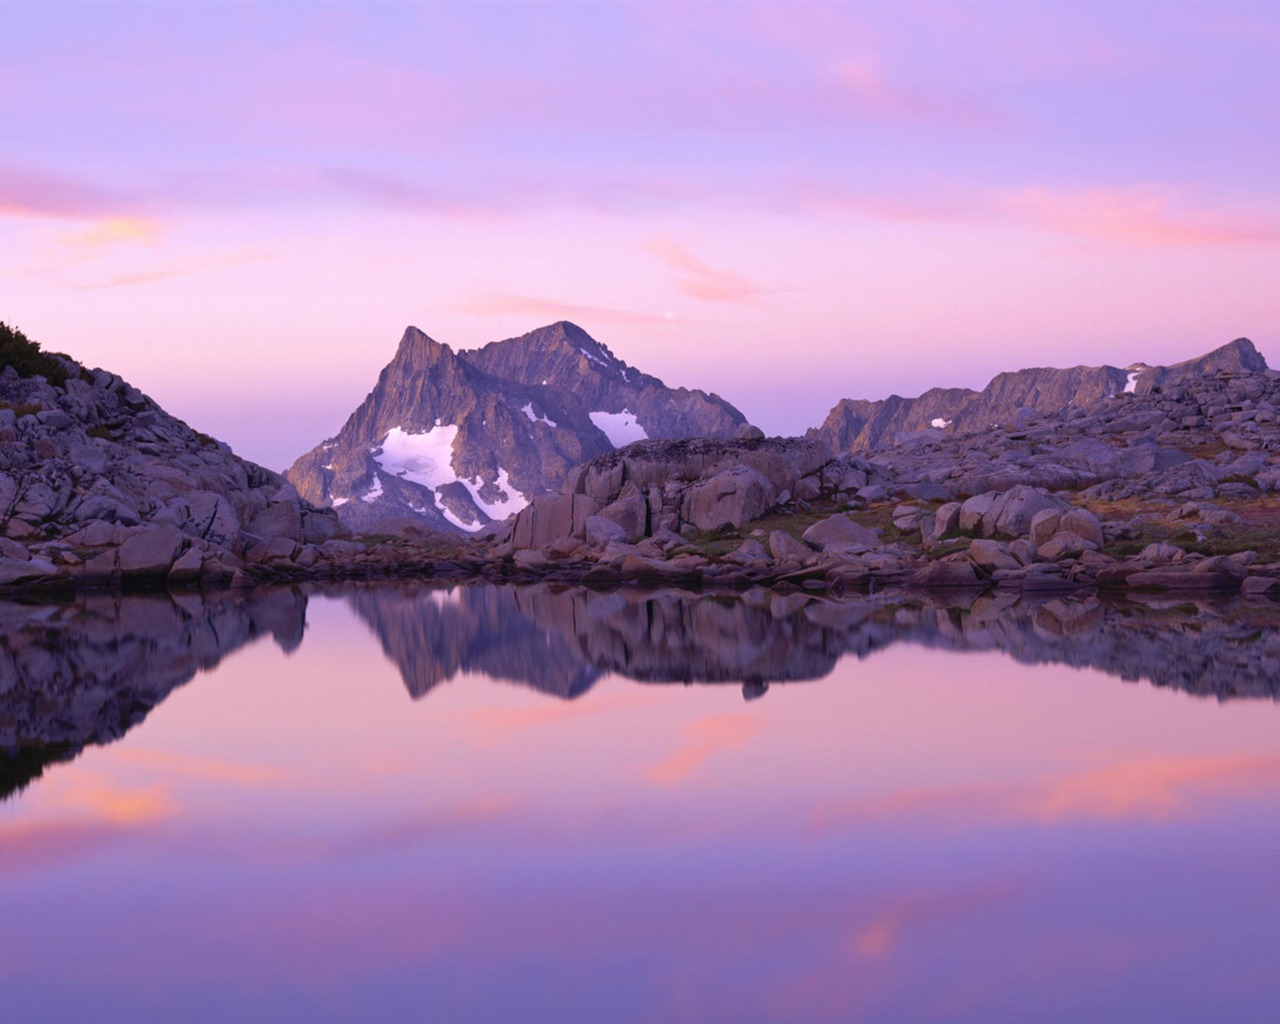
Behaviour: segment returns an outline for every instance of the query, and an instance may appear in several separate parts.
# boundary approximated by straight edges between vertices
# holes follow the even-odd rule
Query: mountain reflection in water
[[[823,679],[846,654],[864,658],[899,642],[952,651],[999,651],[1025,664],[1057,663],[1221,699],[1245,697],[1275,698],[1280,688],[1280,606],[1267,602],[1213,602],[1135,595],[1109,603],[1094,597],[1039,600],[1009,595],[894,593],[837,601],[759,591],[736,596],[626,590],[603,593],[581,588],[472,586],[446,589],[410,585],[325,588],[325,596],[343,596],[375,635],[415,701],[461,673],[479,674],[564,699],[578,698],[610,672],[643,683],[736,683],[748,699],[764,695],[770,684]],[[196,594],[88,595],[58,606],[0,602],[0,796],[20,790],[51,762],[72,759],[85,745],[106,743],[123,736],[176,688],[244,645],[268,634],[288,653],[303,642],[308,592],[298,588]]]

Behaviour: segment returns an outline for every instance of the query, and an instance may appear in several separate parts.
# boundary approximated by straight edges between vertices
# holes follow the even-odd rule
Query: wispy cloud
[[[50,802],[55,806],[85,813],[98,820],[124,825],[137,824],[171,816],[176,809],[167,785],[163,783],[142,787],[125,787],[98,773],[79,769],[62,773],[58,778],[59,784],[50,788]]]
[[[1013,219],[1062,234],[1134,245],[1175,245],[1188,246],[1258,244],[1272,245],[1280,243],[1280,218],[1273,211],[1246,213],[1197,207],[1184,201],[1180,189],[1146,185],[1127,188],[1101,187],[1072,191],[1037,186],[1023,189],[999,197],[993,206]]]
[[[682,734],[683,746],[673,754],[648,768],[644,773],[650,780],[665,786],[673,786],[683,781],[698,770],[707,760],[717,754],[743,747],[757,736],[760,730],[760,721],[740,713],[703,718],[693,722],[684,729]]]
[[[997,820],[1029,820],[1048,825],[1067,820],[1166,819],[1192,812],[1198,798],[1269,791],[1280,779],[1280,757],[1227,756],[1223,757],[1154,757],[1129,760],[1078,773],[1047,777],[1022,784],[982,786],[935,787],[902,791],[815,808],[813,822],[818,832],[876,822],[907,821],[923,817],[960,826]]]
[[[903,934],[914,926],[933,922],[942,917],[969,917],[974,911],[1007,901],[1017,895],[1022,885],[1010,879],[955,891],[904,893],[884,902],[854,928],[850,943],[851,954],[862,959],[881,959],[896,952],[903,939]]]
[[[106,251],[119,248],[147,246],[155,243],[160,237],[162,230],[160,223],[156,219],[131,216],[115,216],[100,219],[79,230],[62,234],[60,241],[69,253],[69,263],[73,265],[86,262]]]
[[[852,98],[860,114],[887,120],[921,122],[942,122],[968,126],[995,124],[1000,120],[990,112],[956,97],[912,89],[894,84],[887,78],[878,61],[868,58],[839,60],[832,68],[831,77],[839,89]]]
[[[281,780],[285,774],[284,770],[275,766],[256,765],[223,759],[198,757],[167,751],[132,748],[116,752],[117,759],[127,764],[140,765],[149,769],[159,769],[170,775],[181,775],[199,780],[230,783],[247,786],[255,786]]]
[[[1065,189],[1039,185],[983,192],[940,186],[934,195],[908,194],[897,196],[871,193],[829,184],[806,182],[796,188],[803,201],[815,208],[837,208],[870,219],[893,223],[1014,226],[1092,241],[1135,246],[1224,246],[1280,244],[1280,211],[1268,209],[1242,210],[1198,203],[1185,189],[1167,185],[1099,186],[1080,189]]]
[[[644,248],[677,272],[676,288],[682,293],[705,302],[740,304],[753,304],[759,302],[763,289],[732,269],[712,267],[697,257],[687,247],[668,239],[655,239],[645,243]]]
[[[453,311],[482,316],[512,314],[552,320],[567,319],[592,323],[601,323],[639,327],[670,326],[676,319],[671,316],[568,302],[510,293],[483,293],[465,301],[452,304],[449,308]]]
[[[0,215],[18,217],[94,218],[121,215],[128,204],[122,196],[87,182],[58,174],[0,166]]]
[[[68,287],[84,290],[94,290],[143,285],[171,279],[267,261],[272,257],[262,252],[240,251],[197,259],[175,260],[155,269],[141,269],[85,282],[69,282]],[[65,266],[58,269],[70,269]]]
[[[516,707],[488,706],[468,709],[465,715],[468,726],[472,729],[481,745],[489,746],[506,740],[511,733],[564,723],[584,717],[629,711],[653,703],[655,695],[641,693],[604,697],[590,701],[566,702],[548,702]]]

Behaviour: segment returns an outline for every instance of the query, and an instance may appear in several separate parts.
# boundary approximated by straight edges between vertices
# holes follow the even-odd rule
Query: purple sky
[[[543,5],[58,4],[0,6],[0,316],[53,348],[119,371],[179,415],[276,469],[335,430],[372,384],[407,323],[461,348],[512,335],[563,317],[579,323],[626,360],[675,384],[718,390],[769,432],[796,432],[819,421],[837,398],[913,394],[933,385],[982,386],[995,372],[1029,365],[1178,360],[1247,334],[1275,361],[1280,288],[1280,7],[1259,4]]]

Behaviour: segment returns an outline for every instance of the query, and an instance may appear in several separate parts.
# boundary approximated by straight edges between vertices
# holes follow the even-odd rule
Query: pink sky
[[[796,432],[819,421],[838,398],[912,394],[934,385],[982,386],[995,372],[1030,365],[1180,360],[1246,334],[1278,363],[1275,326],[1280,309],[1280,13],[1268,5],[720,5],[10,5],[0,37],[0,316],[49,346],[122,373],[178,415],[276,469],[336,430],[372,384],[408,323],[463,348],[572,318],[628,361],[675,384],[717,390],[769,432]]]

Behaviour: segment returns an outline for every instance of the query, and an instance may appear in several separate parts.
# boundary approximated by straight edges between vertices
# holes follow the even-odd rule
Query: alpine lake
[[[10,1021],[966,1021],[1259,1022],[1280,1018],[1280,605],[1264,600],[886,592],[837,601],[795,594],[380,584],[179,593],[84,593],[63,603],[0,602],[0,1005]]]

